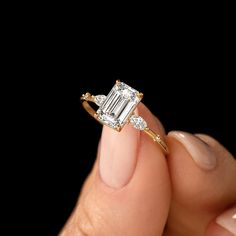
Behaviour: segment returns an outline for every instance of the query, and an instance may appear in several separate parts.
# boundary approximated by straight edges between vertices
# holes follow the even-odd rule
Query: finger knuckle
[[[106,226],[103,215],[100,209],[101,208],[96,208],[93,206],[92,210],[91,207],[84,204],[80,204],[82,205],[78,206],[78,216],[77,220],[79,229],[84,235],[90,236],[97,235],[95,236],[104,235],[102,232]]]
[[[93,222],[91,218],[91,216],[88,211],[86,207],[81,204],[82,205],[78,205],[77,212],[77,217],[75,219],[76,222],[75,222],[77,226],[77,230],[81,232],[82,234],[83,235],[90,236],[94,235],[95,228],[94,227]]]
[[[99,204],[99,202],[93,200],[93,204],[91,204],[91,199],[85,198],[77,205],[76,209],[72,215],[64,230],[65,234],[59,235],[62,236],[98,236],[111,235],[106,233],[109,231],[110,233],[111,224],[110,226],[109,221],[105,220],[107,219],[105,212],[104,207]]]

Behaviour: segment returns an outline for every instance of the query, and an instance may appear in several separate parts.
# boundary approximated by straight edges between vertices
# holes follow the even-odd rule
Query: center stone
[[[119,130],[126,124],[130,116],[133,112],[141,100],[141,98],[138,91],[134,89],[122,82],[117,82],[112,89],[108,95],[105,100],[97,111],[97,118],[103,123],[111,127],[112,128]]]

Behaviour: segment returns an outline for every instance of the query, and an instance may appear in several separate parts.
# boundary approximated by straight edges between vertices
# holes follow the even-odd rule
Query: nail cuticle
[[[195,163],[196,163],[199,168],[206,170],[214,170],[217,164],[217,159],[214,152],[212,150],[210,146],[206,144],[203,140],[196,136],[186,132],[178,131],[172,131],[167,135],[174,138],[182,144],[188,152],[192,158]]]

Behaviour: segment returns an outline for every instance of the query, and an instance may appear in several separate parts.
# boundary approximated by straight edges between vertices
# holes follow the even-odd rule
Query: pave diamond
[[[136,129],[143,130],[146,128],[147,128],[147,124],[145,120],[141,117],[136,115],[133,115],[132,117],[131,115],[130,122]]]
[[[118,130],[120,130],[127,122],[130,116],[137,106],[138,104],[141,100],[141,98],[138,91],[132,88],[126,84],[122,82],[117,82],[112,89],[97,111],[97,118],[107,125]]]
[[[159,142],[161,139],[161,138],[158,134],[155,138],[155,141]]]
[[[95,100],[96,105],[101,106],[106,99],[106,96],[104,95],[99,95],[95,96],[94,102]]]

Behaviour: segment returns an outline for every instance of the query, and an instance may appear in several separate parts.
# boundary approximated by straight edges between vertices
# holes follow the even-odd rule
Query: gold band
[[[83,106],[86,111],[94,118],[100,123],[104,125],[104,123],[100,121],[97,117],[97,114],[95,110],[90,106],[89,102],[91,102],[95,103],[95,96],[90,94],[91,93],[85,93],[87,94],[83,94],[81,98],[80,97]],[[161,147],[164,152],[164,154],[168,154],[169,152],[167,145],[161,137],[152,130],[149,128],[147,127],[142,130],[148,135],[148,136],[152,138],[154,142],[158,143],[160,147]],[[118,131],[121,131],[121,129],[119,128],[115,129]]]
[[[167,144],[161,139],[160,135],[156,134],[154,131],[147,127],[147,128],[144,129],[144,132],[152,138],[154,142],[157,142],[165,153],[166,154],[170,153],[169,152]]]
[[[89,93],[85,93],[87,94],[83,94],[81,98],[80,97],[83,106],[88,113],[93,117],[95,118],[96,112],[89,104],[88,102],[90,101],[91,102],[95,102],[94,99],[96,98]]]

